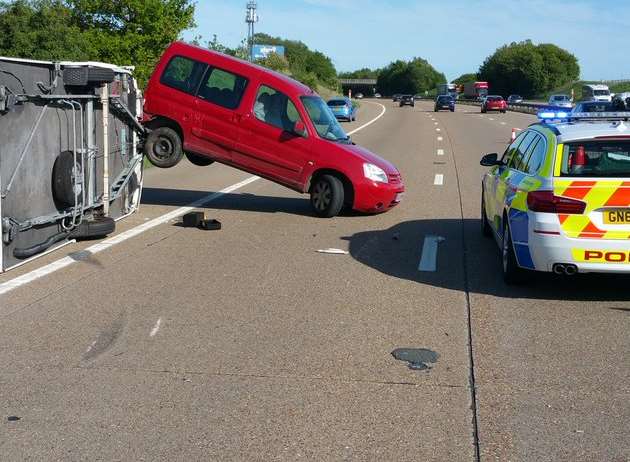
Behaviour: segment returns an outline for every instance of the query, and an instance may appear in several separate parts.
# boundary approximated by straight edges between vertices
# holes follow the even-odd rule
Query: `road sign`
[[[269,56],[269,54],[274,53],[283,56],[285,55],[285,47],[277,45],[257,45],[257,44],[253,46],[253,55],[254,59],[263,59]]]

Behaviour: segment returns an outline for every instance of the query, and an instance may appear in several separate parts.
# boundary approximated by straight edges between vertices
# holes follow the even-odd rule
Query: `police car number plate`
[[[607,224],[617,225],[622,224],[630,224],[630,209],[616,209],[614,210],[610,210],[604,211],[604,223]]]

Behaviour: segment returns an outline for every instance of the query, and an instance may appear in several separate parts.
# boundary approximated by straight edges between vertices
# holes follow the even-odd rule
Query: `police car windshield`
[[[564,149],[561,168],[561,175],[569,177],[611,177],[615,178],[624,177],[630,177],[630,141],[622,140],[604,140],[600,141],[578,142],[565,144]]]

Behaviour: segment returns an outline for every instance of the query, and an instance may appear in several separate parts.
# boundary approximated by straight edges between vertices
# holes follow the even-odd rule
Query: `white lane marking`
[[[506,125],[506,122],[501,122],[501,125]]]
[[[345,251],[341,249],[331,248],[327,248],[329,249],[321,249],[316,251],[317,253],[330,254],[347,255],[350,253],[347,251]]]
[[[383,117],[386,112],[386,107],[380,103],[368,102],[368,104],[373,104],[377,105],[381,107],[381,113],[376,117],[370,121],[363,125],[347,133],[349,136],[371,125],[377,121],[382,117]]]
[[[418,271],[427,272],[435,272],[437,268],[438,244],[446,239],[440,236],[429,235],[425,237],[423,245],[421,258],[418,267]]]
[[[489,118],[490,121],[494,121],[496,119],[492,118]]]
[[[436,131],[439,132],[442,130],[440,128],[436,128]]]
[[[443,141],[443,137],[439,136],[437,137],[437,141]]]
[[[438,125],[438,122],[434,122],[434,125]]]
[[[160,328],[161,324],[161,318],[158,318],[157,322],[156,323],[150,332],[150,337],[154,337],[157,333]]]
[[[443,156],[444,154],[444,150],[442,149],[437,149],[437,155],[439,156]]]
[[[258,176],[252,176],[240,182],[225,188],[221,191],[210,194],[188,205],[170,212],[162,216],[146,222],[138,226],[97,244],[90,246],[81,252],[88,253],[95,254],[143,233],[148,230],[165,223],[194,209],[205,205],[213,201],[226,194],[230,193],[239,189],[258,180]],[[70,256],[67,256],[60,259],[0,284],[0,296],[22,286],[69,266],[77,261]],[[349,136],[371,125],[385,115],[386,111],[386,107],[379,103],[368,102],[368,104],[376,104],[382,108],[380,114],[372,120],[348,133]],[[2,310],[0,308],[0,314],[4,314]]]
[[[444,184],[444,175],[442,174],[436,174],[434,180],[434,185],[436,185],[440,186]]]

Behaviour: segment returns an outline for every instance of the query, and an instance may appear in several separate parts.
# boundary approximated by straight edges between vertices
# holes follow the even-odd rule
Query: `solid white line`
[[[377,121],[382,117],[383,117],[386,112],[386,107],[383,105],[379,103],[368,102],[369,104],[373,104],[377,105],[381,107],[381,113],[375,118],[363,125],[357,128],[352,131],[347,133],[349,136],[371,125]]]
[[[445,241],[444,237],[430,235],[425,237],[423,245],[421,258],[418,267],[418,271],[427,272],[435,272],[437,269],[438,243]]]
[[[444,154],[444,150],[442,149],[437,149],[437,155],[439,156],[443,156]]]
[[[150,332],[150,337],[151,337],[155,336],[160,328],[161,322],[161,318],[158,318],[158,319],[155,325]]]
[[[438,185],[440,186],[444,184],[444,175],[442,174],[436,174],[434,180],[434,185]]]
[[[199,207],[204,206],[224,195],[235,191],[260,179],[255,175],[240,182],[227,187],[217,192],[209,194],[186,206],[179,208],[122,233],[86,248],[82,253],[96,254],[143,233],[193,210]],[[71,265],[77,261],[72,256],[67,256],[0,284],[0,296],[13,290]],[[351,135],[371,125],[386,114],[386,107],[382,104],[368,102],[379,106],[383,109],[376,118],[348,133]],[[1,308],[0,314],[3,314]]]

